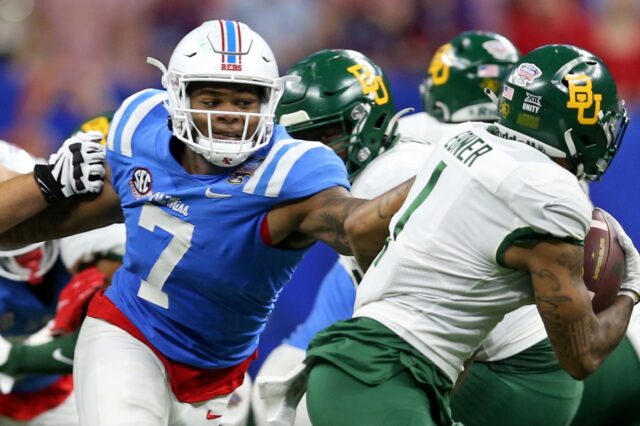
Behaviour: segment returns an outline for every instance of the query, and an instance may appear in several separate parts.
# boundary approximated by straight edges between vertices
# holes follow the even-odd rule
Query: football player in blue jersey
[[[149,60],[162,69],[164,90],[146,90],[129,97],[116,112],[109,132],[105,186],[101,193],[54,205],[1,235],[0,243],[7,245],[23,244],[124,221],[127,229],[127,242],[123,265],[115,274],[110,287],[92,301],[77,344],[74,373],[81,424],[218,424],[233,390],[241,384],[248,365],[255,358],[258,339],[280,290],[309,246],[320,239],[342,253],[350,253],[342,225],[348,213],[363,202],[351,196],[344,163],[324,144],[292,139],[281,126],[273,125],[274,112],[286,79],[280,78],[272,51],[260,36],[242,23],[218,20],[206,22],[185,36],[173,53],[167,69],[159,61]],[[70,161],[75,170],[73,179],[61,179],[55,161],[33,171],[42,193],[53,202],[60,199],[58,182],[71,182],[73,192],[83,191],[74,184],[79,179],[89,180],[100,173],[88,169],[99,160],[79,161],[73,154]],[[86,135],[66,141],[68,147],[78,145]]]

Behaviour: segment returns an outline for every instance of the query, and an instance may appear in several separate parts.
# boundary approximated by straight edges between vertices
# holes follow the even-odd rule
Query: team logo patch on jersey
[[[240,185],[245,181],[247,177],[251,177],[264,159],[263,157],[257,157],[249,160],[242,164],[242,166],[230,173],[230,176],[227,180],[228,183],[236,185]]]
[[[133,173],[132,177],[129,182],[129,185],[133,194],[137,198],[141,198],[150,194],[152,190],[152,178],[151,174],[147,169],[143,168],[136,168]]]
[[[509,81],[514,84],[523,87],[525,87],[534,82],[535,79],[539,78],[542,74],[541,70],[534,64],[528,63],[521,63],[518,67],[512,74]]]

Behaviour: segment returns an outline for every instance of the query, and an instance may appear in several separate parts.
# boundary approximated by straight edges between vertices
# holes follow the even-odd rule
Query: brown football
[[[585,239],[584,246],[584,272],[583,279],[588,289],[596,294],[591,301],[595,313],[599,312],[610,306],[615,299],[624,276],[624,255],[613,226],[598,207],[593,210],[591,227]]]

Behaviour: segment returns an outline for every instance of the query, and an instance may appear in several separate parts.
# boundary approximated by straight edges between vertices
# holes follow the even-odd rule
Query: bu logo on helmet
[[[373,99],[377,105],[385,105],[389,100],[387,89],[381,76],[379,75],[375,75],[368,66],[361,64],[356,64],[347,68],[347,71],[353,74],[362,86],[363,94],[366,95],[373,94]]]
[[[428,71],[432,79],[434,85],[438,86],[446,83],[449,79],[451,62],[450,53],[453,48],[451,44],[445,44],[436,51],[430,64]]]
[[[578,109],[578,114],[577,119],[580,124],[591,125],[597,123],[601,109],[602,94],[594,94],[592,88],[592,79],[584,74],[577,74],[575,75],[569,74],[564,77],[568,84],[569,95],[569,99],[567,103],[567,108]],[[593,113],[591,117],[585,117],[585,110],[589,109],[593,106]]]

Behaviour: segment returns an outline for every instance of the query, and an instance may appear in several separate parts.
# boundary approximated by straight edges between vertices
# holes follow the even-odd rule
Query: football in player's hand
[[[613,227],[599,209],[595,208],[592,214],[591,228],[585,239],[584,246],[584,272],[583,279],[588,289],[596,294],[591,301],[595,313],[599,312],[610,306],[615,299],[624,276],[624,255]]]

